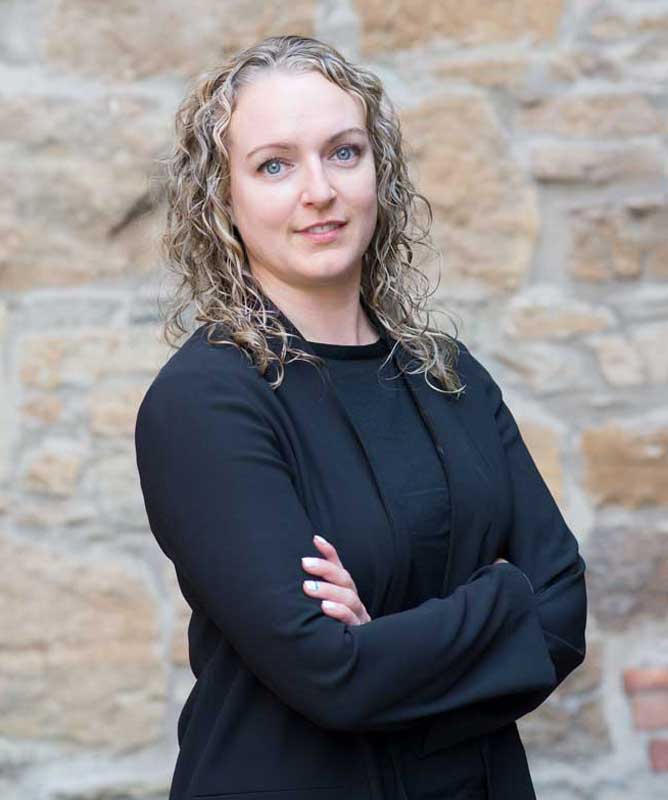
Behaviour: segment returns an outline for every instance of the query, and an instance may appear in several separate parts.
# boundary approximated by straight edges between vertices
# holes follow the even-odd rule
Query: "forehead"
[[[242,144],[245,152],[266,141],[280,140],[297,142],[324,139],[339,130],[351,127],[365,128],[365,114],[360,100],[316,72],[299,74],[276,70],[259,76],[239,91],[229,125],[230,145]]]

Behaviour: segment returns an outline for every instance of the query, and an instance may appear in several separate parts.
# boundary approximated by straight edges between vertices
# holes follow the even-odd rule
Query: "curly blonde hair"
[[[159,242],[168,269],[176,276],[176,285],[168,302],[162,338],[173,348],[188,329],[183,325],[183,314],[193,304],[197,321],[205,324],[209,343],[235,345],[254,363],[263,376],[273,362],[277,377],[270,387],[275,390],[282,383],[288,358],[323,364],[321,357],[289,344],[292,335],[282,323],[279,312],[250,270],[243,242],[229,212],[229,155],[225,139],[239,90],[257,75],[276,68],[301,72],[316,71],[362,101],[376,166],[378,205],[377,225],[363,260],[360,290],[361,300],[395,343],[400,343],[418,362],[412,373],[423,372],[429,387],[455,396],[465,390],[454,367],[459,351],[455,337],[429,325],[430,311],[424,308],[430,294],[427,276],[414,264],[414,250],[419,244],[436,253],[428,238],[433,216],[430,202],[412,186],[403,154],[399,116],[385,94],[380,78],[363,67],[351,64],[333,47],[314,38],[295,35],[271,36],[231,56],[220,65],[198,77],[179,107],[175,119],[175,141],[169,154],[158,160],[165,173],[162,188],[167,200],[166,225]],[[427,211],[427,224],[421,228],[416,218],[416,203],[420,199]],[[280,354],[274,352],[267,341],[271,335],[281,341]],[[219,325],[226,330],[226,338],[218,341],[212,337]],[[429,373],[436,377],[443,389],[429,382]],[[419,323],[420,314],[426,313],[426,324]]]

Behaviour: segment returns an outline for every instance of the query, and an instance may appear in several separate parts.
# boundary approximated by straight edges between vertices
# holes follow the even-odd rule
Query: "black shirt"
[[[341,399],[356,425],[384,486],[389,487],[388,500],[401,528],[410,531],[411,551],[410,576],[403,608],[408,609],[440,595],[448,555],[450,507],[447,479],[430,434],[416,406],[405,380],[391,360],[383,364],[390,350],[382,338],[373,343],[362,345],[339,345],[309,341],[313,351],[324,359]],[[409,746],[402,750],[401,781],[416,800],[439,797],[455,800],[482,800],[487,797],[484,765],[480,750],[465,743],[435,753],[428,757],[417,759]],[[380,766],[380,777],[384,798],[397,800],[394,768],[385,749],[378,742],[376,751]]]
[[[383,339],[370,344],[358,345],[344,345],[310,342],[316,354],[324,358],[343,402],[359,430],[373,462],[385,485],[389,486],[388,498],[401,527],[411,532],[412,554],[409,583],[404,608],[411,608],[432,597],[439,596],[446,566],[449,534],[449,496],[446,478],[429,433],[401,376],[391,361],[383,365],[389,351]]]

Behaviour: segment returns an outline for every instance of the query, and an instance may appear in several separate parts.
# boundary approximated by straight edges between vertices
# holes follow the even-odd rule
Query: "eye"
[[[353,144],[343,145],[337,149],[337,153],[343,150],[349,150],[354,151],[354,154],[358,156],[360,153],[362,148],[360,146]],[[353,160],[350,158],[342,160],[346,161]]]
[[[264,172],[264,168],[268,165],[276,163],[276,164],[281,163],[281,159],[274,158],[264,162],[258,167],[257,172]],[[280,173],[275,172],[271,172],[266,174],[275,175]]]
[[[352,151],[354,155],[348,158],[343,158],[342,161],[346,162],[354,160],[354,157],[359,156],[362,150],[361,146],[354,144],[346,144],[337,148],[336,153],[348,150]],[[277,171],[265,171],[265,167],[266,167],[272,164],[279,164],[284,163],[282,159],[273,158],[264,162],[257,168],[257,172],[275,176],[281,173]]]

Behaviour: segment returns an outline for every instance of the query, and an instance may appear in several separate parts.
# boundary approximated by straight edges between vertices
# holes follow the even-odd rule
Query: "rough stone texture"
[[[148,270],[156,257],[156,218],[141,210],[141,200],[150,191],[159,196],[156,159],[160,156],[170,133],[170,118],[161,108],[157,98],[111,90],[92,97],[78,96],[62,91],[19,94],[3,88],[0,99],[0,152],[5,167],[0,176],[0,290],[22,290],[40,286],[66,286],[90,283],[101,278],[117,278]],[[136,208],[129,218],[128,209]]]
[[[437,62],[433,71],[436,78],[451,81],[460,81],[487,88],[500,88],[508,90],[519,90],[524,84],[531,65],[530,58],[512,53],[499,56],[470,56],[459,53]]]
[[[187,649],[190,612],[172,566],[149,532],[135,464],[132,429],[143,393],[172,350],[159,339],[160,315],[156,297],[167,294],[157,248],[165,210],[157,161],[171,144],[174,111],[191,79],[239,49],[271,34],[299,33],[321,37],[380,76],[399,112],[409,171],[435,211],[432,238],[442,260],[424,269],[438,286],[430,305],[455,316],[461,337],[497,378],[530,451],[586,557],[589,615],[587,659],[540,708],[519,720],[538,798],[549,800],[654,800],[668,796],[667,669],[668,499],[668,7],[658,0],[529,0],[296,2],[137,0],[8,0],[0,5],[0,519],[1,578],[0,633],[3,643],[0,797],[4,800],[165,800],[175,759],[176,719],[193,685]]]
[[[591,337],[587,340],[596,353],[601,371],[609,385],[620,387],[640,385],[646,381],[646,375],[643,360],[643,354],[622,334],[611,333],[600,336]]]
[[[62,0],[58,4],[43,0],[44,30],[41,45],[43,57],[54,69],[108,80],[113,79],[127,81],[153,76],[190,77],[220,61],[229,53],[243,47],[264,36],[288,33],[314,35],[314,0],[280,0],[270,4],[255,0],[232,0],[222,3],[211,0],[192,0],[187,4],[174,0],[161,0],[159,12],[155,5],[135,0],[110,5],[102,0]]]
[[[668,534],[665,530],[630,523],[625,525],[595,527],[588,543],[588,598],[591,609],[599,625],[608,630],[623,630],[638,624],[645,619],[664,621],[668,599]]]
[[[170,660],[174,665],[184,667],[189,666],[188,653],[188,626],[191,615],[191,610],[184,598],[180,588],[172,562],[166,559],[163,565],[163,576],[168,592],[170,604],[174,610],[173,625],[170,648]]]
[[[665,233],[668,222],[668,203],[652,200],[648,203],[637,205],[631,203],[625,207],[611,206],[574,209],[571,213],[573,225],[572,247],[569,256],[569,269],[574,278],[585,281],[603,281],[613,279],[638,279],[644,274],[651,278],[668,278],[668,242]]]
[[[602,685],[602,641],[591,640],[585,660],[578,670],[570,675],[565,680],[540,708],[520,721],[520,731],[528,753],[533,758],[546,758],[564,761],[585,761],[594,755],[610,753],[612,746],[603,710]]]
[[[666,163],[664,149],[652,141],[621,143],[604,141],[600,143],[547,141],[537,139],[528,145],[529,172],[539,181],[546,184],[569,185],[575,184],[599,186],[638,179],[653,181],[666,176]]]
[[[565,137],[621,137],[660,134],[663,124],[663,115],[653,105],[650,98],[637,93],[626,93],[584,92],[578,94],[544,98],[533,98],[522,106],[516,120],[518,126],[532,132]]]
[[[381,0],[357,0],[356,4],[362,25],[362,49],[365,56],[428,44],[436,38],[452,39],[463,46],[479,45],[515,41],[547,42],[556,35],[564,7],[564,0],[547,0],[539,5],[526,0],[514,0],[511,13],[506,3],[489,3],[482,0],[471,0],[465,6],[455,0],[445,0],[435,3],[430,0],[394,0],[390,7]]]
[[[631,508],[637,508],[644,505],[668,505],[668,423],[642,420],[628,423],[612,421],[600,427],[586,429],[582,435],[582,450],[585,468],[584,483],[595,505],[618,504]]]
[[[541,474],[558,504],[561,504],[564,498],[564,482],[560,436],[560,432],[549,425],[524,415],[517,415],[517,421],[522,437],[536,464]]]
[[[409,154],[423,191],[430,199],[436,213],[433,235],[436,242],[441,244],[448,257],[448,285],[473,277],[496,289],[517,288],[528,271],[538,225],[535,195],[512,157],[502,131],[490,105],[477,94],[445,95],[439,101],[408,110],[404,116],[405,135],[410,143]],[[471,130],[476,130],[476,138],[471,138]]]
[[[103,436],[133,435],[138,407],[146,391],[146,387],[143,383],[139,385],[127,386],[114,390],[101,390],[92,392],[89,402],[90,424],[90,429],[93,433]]]
[[[543,285],[534,287],[516,295],[508,304],[505,330],[510,336],[528,338],[547,338],[564,339],[581,334],[608,329],[614,322],[614,315],[605,307],[596,308],[554,287]]]
[[[647,383],[660,386],[668,383],[668,348],[657,347],[657,343],[668,341],[668,322],[659,321],[629,326],[627,334],[607,334],[589,337],[587,341],[596,353],[602,373],[610,385],[619,387],[641,385]]]
[[[0,627],[3,637],[3,658],[0,727],[2,736],[25,740],[40,740],[120,751],[153,743],[159,737],[166,694],[166,672],[160,654],[156,604],[145,582],[121,563],[101,554],[73,555],[63,550],[1,534],[0,539],[0,566],[1,578]]]
[[[67,334],[54,333],[50,335],[26,334],[23,338],[18,368],[20,377],[26,387],[47,390],[52,390],[67,386],[81,388],[92,387],[98,380],[135,373],[148,373],[161,367],[169,355],[169,349],[154,336],[154,330],[137,328],[122,330],[96,328],[78,329]]]
[[[518,340],[511,345],[503,348],[498,344],[493,350],[496,360],[507,367],[506,382],[515,385],[519,384],[526,392],[527,389],[538,395],[548,395],[570,393],[576,386],[581,392],[592,391],[595,386],[594,375],[588,370],[583,354],[567,344],[556,344],[551,342]]]
[[[0,394],[0,486],[7,477],[9,469],[10,446],[11,440],[11,420],[15,413],[12,407],[13,396],[7,389],[9,382],[9,377],[6,373],[4,359],[0,359],[0,384],[4,389]],[[0,300],[0,352],[4,352],[7,346],[8,335],[7,324],[7,309],[4,303]]]

